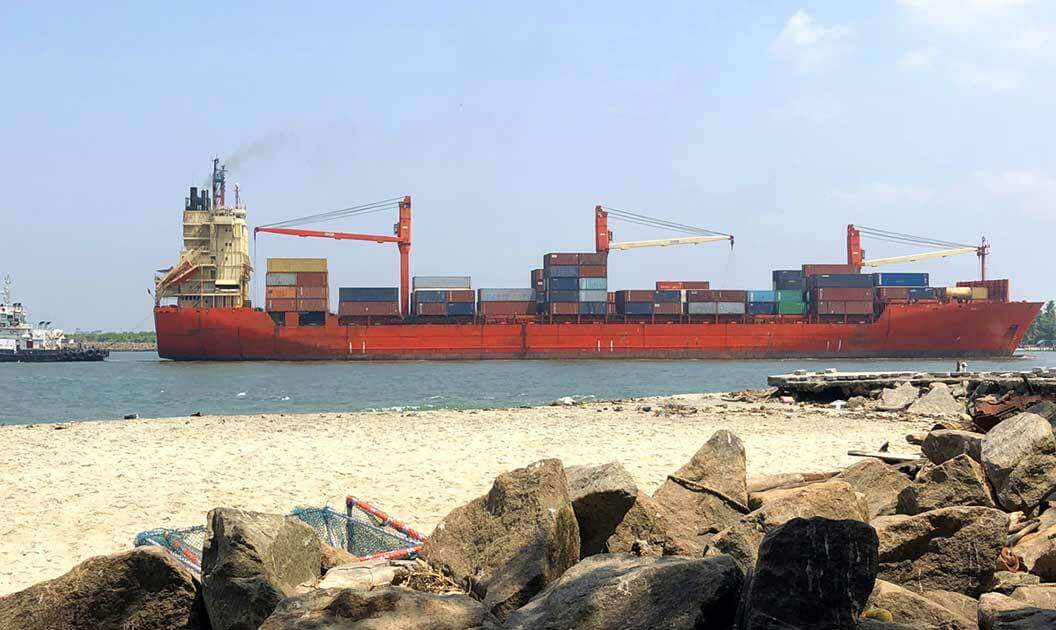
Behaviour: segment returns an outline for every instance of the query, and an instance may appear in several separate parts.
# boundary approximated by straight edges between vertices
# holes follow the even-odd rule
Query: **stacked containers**
[[[773,270],[772,275],[772,283],[776,300],[776,312],[780,315],[805,315],[808,309],[805,300],[806,278],[802,269],[795,270]]]
[[[476,297],[471,288],[471,278],[467,276],[415,276],[412,281],[412,314],[424,317],[474,317]]]
[[[549,315],[568,316],[605,316],[608,310],[607,271],[607,253],[550,253],[544,256],[543,281],[545,295],[542,301],[542,312]],[[533,284],[536,276],[533,272]]]
[[[265,310],[269,312],[326,312],[328,308],[328,283],[327,262],[326,258],[269,258],[267,262]]]
[[[741,290],[686,290],[686,313],[690,315],[744,315],[746,311],[746,305],[748,298],[748,292]]]
[[[545,273],[544,269],[533,269],[531,273],[531,285],[534,290],[536,307],[535,312],[537,314],[543,313],[545,309],[546,299],[546,294]]]
[[[876,302],[881,304],[904,303],[914,301],[932,301],[936,300],[936,294],[929,286],[930,279],[928,273],[888,273],[873,273]]]
[[[807,283],[811,308],[816,315],[827,316],[835,315],[844,316],[850,315],[861,316],[873,314],[875,293],[873,276],[869,274],[851,273],[835,273],[831,274],[821,274],[807,275]]]
[[[777,292],[773,290],[756,290],[747,292],[747,313],[755,315],[772,315],[777,314]]]
[[[985,290],[985,294],[983,291],[973,292],[973,300],[977,299],[1001,302],[1008,302],[1010,298],[1009,285],[1009,280],[1005,279],[998,279],[996,280],[989,280],[967,281],[957,282],[956,286],[961,288],[966,287]]]
[[[400,315],[399,289],[395,287],[341,287],[339,293],[338,315],[342,317],[353,317],[357,318],[374,317],[391,317]]]
[[[536,313],[535,291],[531,289],[513,289],[493,288],[489,289],[481,288],[477,293],[478,307],[480,314],[488,317],[509,318],[519,316],[532,315]]]
[[[615,299],[616,313],[627,316],[643,316],[666,315],[680,316],[682,312],[682,290],[623,290],[615,292]]]

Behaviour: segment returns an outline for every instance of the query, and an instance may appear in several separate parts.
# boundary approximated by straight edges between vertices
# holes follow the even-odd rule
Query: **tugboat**
[[[87,346],[69,341],[61,330],[50,327],[50,322],[42,322],[36,326],[30,325],[27,320],[25,310],[22,304],[11,300],[11,281],[9,276],[5,278],[0,305],[0,362],[64,362],[101,361],[109,356],[109,351]]]

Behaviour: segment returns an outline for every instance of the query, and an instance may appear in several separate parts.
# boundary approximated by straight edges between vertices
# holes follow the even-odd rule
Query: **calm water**
[[[199,411],[205,414],[289,413],[394,408],[471,408],[541,404],[566,396],[611,398],[696,392],[713,392],[765,386],[767,376],[802,368],[817,370],[832,367],[844,370],[952,370],[955,361],[803,361],[490,361],[468,362],[226,363],[160,361],[155,353],[113,353],[107,362],[91,364],[0,364],[0,424],[48,422],[84,419],[110,419],[136,412],[142,417],[182,416]],[[1025,359],[1001,361],[970,361],[970,369],[1028,369],[1037,365],[1056,366],[1056,352],[1038,352]]]

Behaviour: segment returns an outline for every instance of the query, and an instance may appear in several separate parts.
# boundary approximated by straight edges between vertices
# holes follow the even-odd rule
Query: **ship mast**
[[[11,304],[11,285],[12,283],[10,275],[5,275],[4,286],[2,291],[3,299],[3,304]]]

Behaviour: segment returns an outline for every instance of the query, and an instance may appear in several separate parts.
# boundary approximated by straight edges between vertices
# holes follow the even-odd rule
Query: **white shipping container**
[[[604,290],[584,290],[579,292],[579,302],[607,302],[608,296],[608,292]]]
[[[440,289],[456,290],[463,289],[471,289],[471,276],[416,276],[412,278],[412,290],[427,289],[427,290]]]

